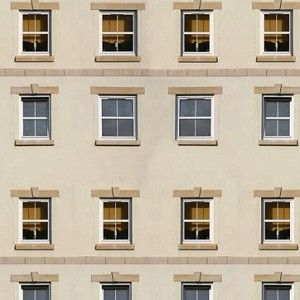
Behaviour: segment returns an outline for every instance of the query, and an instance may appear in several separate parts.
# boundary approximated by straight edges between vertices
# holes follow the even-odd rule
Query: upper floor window
[[[117,199],[115,200],[104,200],[100,201],[100,238],[101,242],[122,242],[131,243],[131,199]]]
[[[212,300],[212,286],[209,284],[199,284],[185,283],[183,284],[182,285],[182,300]]]
[[[21,299],[19,300],[49,300],[51,299],[50,290],[50,284],[40,283],[36,283],[38,284],[22,284],[20,285],[21,293]]]
[[[272,139],[276,138],[293,138],[293,117],[292,113],[293,109],[292,104],[292,96],[263,96],[263,138],[268,139],[268,138]]]
[[[21,216],[20,225],[20,238],[21,242],[50,242],[50,199],[31,200],[23,199],[20,202],[20,218]]]
[[[294,207],[293,200],[289,199],[263,199],[263,238],[264,242],[290,242],[294,240],[293,207]]]
[[[280,54],[291,55],[292,53],[292,11],[261,11],[261,26],[262,30],[261,35],[261,50],[262,54],[267,54],[276,55]]]
[[[183,11],[182,14],[182,54],[189,54],[187,55],[196,54],[213,54],[213,12],[206,12]]]
[[[50,139],[50,96],[42,95],[44,96],[21,96],[20,111],[20,138],[27,139]]]
[[[50,53],[50,20],[51,12],[39,12],[35,11],[33,12],[20,12],[20,19],[21,17],[20,26],[20,50],[21,54],[41,54],[45,55]]]
[[[177,139],[213,139],[213,97],[209,96],[177,96]]]
[[[100,96],[99,101],[99,139],[129,139],[133,140],[136,139],[136,96]]]
[[[102,284],[101,287],[100,296],[100,300],[131,300],[131,285],[130,283],[128,283],[123,284]]]
[[[291,300],[293,299],[292,296],[293,285],[291,284],[269,284],[265,283],[267,284],[263,284],[263,300]]]
[[[182,199],[182,242],[202,242],[200,241],[208,242],[212,241],[212,209],[213,205],[211,199]]]
[[[126,12],[116,11],[114,12],[100,12],[100,53],[105,54],[136,55],[136,44],[137,40],[136,33],[136,12],[130,11]]]

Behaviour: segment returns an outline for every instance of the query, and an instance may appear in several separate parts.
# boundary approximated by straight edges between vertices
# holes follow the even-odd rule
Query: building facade
[[[222,300],[295,300],[300,299],[300,210],[299,153],[300,91],[300,2],[295,0],[216,1],[204,0],[137,0],[133,1],[43,0],[2,0],[0,4],[1,27],[0,34],[0,131],[1,225],[3,229],[0,244],[0,299],[29,300],[83,299],[112,300]]]

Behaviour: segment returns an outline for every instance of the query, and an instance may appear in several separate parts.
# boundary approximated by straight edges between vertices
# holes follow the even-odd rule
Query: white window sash
[[[25,286],[35,287],[36,285],[36,287],[43,286],[48,286],[49,295],[49,299],[51,299],[51,284],[49,283],[22,283],[20,284],[19,285],[19,299],[22,300],[24,299],[23,295],[23,291],[22,287]]]
[[[51,227],[51,223],[50,221],[51,217],[50,215],[51,211],[50,207],[51,203],[51,199],[36,199],[32,200],[26,199],[20,199],[19,210],[19,239],[20,243],[31,243],[29,244],[36,243],[36,244],[43,243],[50,243],[50,239],[51,233],[50,234]],[[24,220],[23,217],[23,203],[27,203],[25,202],[40,202],[47,203],[47,209],[48,219],[46,220]],[[48,235],[47,239],[37,239],[39,240],[33,239],[23,239],[23,227],[24,223],[39,223],[39,222],[43,223],[47,223],[48,227]]]
[[[20,54],[25,55],[49,55],[50,53],[50,39],[51,37],[50,32],[51,12],[36,11],[34,12],[27,12],[21,11],[19,15],[19,31],[20,35],[19,40],[19,44]],[[23,16],[26,15],[37,15],[35,14],[43,15],[47,15],[48,20],[47,24],[48,26],[47,31],[38,32],[38,31],[31,32],[27,32],[23,31]],[[40,35],[38,34],[47,35],[47,51],[24,51],[23,46],[23,36],[26,35]]]
[[[116,55],[133,55],[133,56],[137,55],[137,16],[136,12],[130,11],[120,11],[104,12],[100,11],[99,16],[99,38],[100,36],[99,45],[99,54],[102,55],[109,55],[107,56]],[[133,31],[129,32],[104,32],[102,29],[103,22],[103,18],[102,17],[106,15],[128,15],[132,16],[133,24]],[[133,35],[133,51],[104,51],[103,48],[103,35],[106,35],[104,34],[111,35]]]
[[[36,96],[26,95],[22,95],[20,96],[19,109],[19,138],[22,140],[49,140],[51,136],[51,105],[50,96],[48,95]],[[38,102],[40,98],[44,99],[47,98],[48,100],[48,117],[23,117],[23,103],[28,101],[23,101],[23,98],[31,98],[33,103],[34,102]],[[47,120],[48,130],[47,135],[45,136],[36,136],[38,135],[30,136],[24,136],[23,133],[24,120]]]
[[[272,56],[274,55],[278,56],[283,55],[292,55],[292,48],[293,48],[292,44],[293,40],[292,33],[292,11],[283,11],[285,12],[277,11],[261,11],[260,18],[260,53],[263,55],[268,55]],[[268,32],[264,30],[264,25],[265,15],[269,15],[267,14],[284,14],[289,15],[289,27],[290,31],[284,32]],[[287,51],[265,51],[264,49],[265,35],[280,35],[282,34],[287,35],[288,33],[289,37],[289,50]]]
[[[129,295],[129,300],[133,299],[132,298],[132,285],[129,283],[116,283],[118,284],[112,283],[102,283],[104,284],[100,284],[99,294],[99,298],[100,300],[104,300],[104,291],[103,293],[104,288],[102,287],[107,286],[114,286],[118,287],[120,286],[124,286],[128,287]]]
[[[263,243],[271,243],[269,244],[276,243],[293,243],[294,241],[294,199],[262,199],[262,231]],[[265,204],[269,202],[286,202],[290,204],[290,219],[284,220],[286,219],[265,219]],[[266,227],[266,223],[289,223],[290,225],[290,239],[266,239],[265,234]]]
[[[196,96],[177,96],[177,127],[176,133],[177,137],[177,140],[213,140],[214,138],[214,121],[215,123],[214,116],[215,112],[214,111],[214,102],[215,102],[213,96],[198,95]],[[211,114],[210,116],[198,117],[197,116],[185,117],[180,116],[180,105],[181,101],[188,100],[196,100],[194,99],[206,100],[210,100],[211,102]],[[185,120],[183,119],[190,120],[210,120],[211,122],[211,135],[209,136],[180,136],[180,120]]]
[[[213,199],[193,199],[183,198],[182,201],[181,225],[181,232],[182,230],[181,237],[182,243],[189,243],[187,244],[193,243],[197,244],[206,243],[213,243],[214,239],[214,228],[213,224],[214,214],[214,203]],[[185,219],[185,203],[189,203],[187,202],[202,202],[209,203],[209,219]],[[209,227],[209,239],[185,239],[185,223],[192,223],[195,222],[208,223]]]
[[[102,243],[121,243],[119,244],[126,243],[131,243],[132,241],[132,200],[130,199],[113,199],[109,200],[105,199],[100,199],[99,206],[99,242]],[[104,218],[104,203],[108,203],[110,202],[120,202],[127,203],[128,205],[128,219],[124,219],[106,220]],[[111,224],[120,223],[126,223],[124,222],[128,223],[128,239],[104,239],[104,223],[113,223]]]
[[[186,282],[188,283],[182,283],[182,289],[181,287],[182,292],[180,293],[182,293],[181,298],[183,300],[187,300],[184,297],[184,288],[187,286],[210,286],[209,293],[209,300],[213,300],[213,294],[214,296],[213,289],[213,284],[207,283],[197,283],[199,284],[194,283],[190,283]]]
[[[185,56],[200,56],[198,55],[205,56],[209,56],[214,55],[214,13],[213,11],[207,12],[200,12],[194,11],[196,12],[190,12],[186,11],[182,13],[182,18],[181,35],[181,39],[182,55]],[[185,16],[188,15],[193,15],[198,14],[208,15],[209,17],[209,21],[210,31],[208,32],[188,32],[184,30],[185,20]],[[208,35],[209,37],[209,51],[207,52],[191,52],[185,51],[185,35],[188,35],[186,34],[201,35]]]
[[[287,139],[285,140],[293,139],[294,137],[294,97],[290,95],[282,95],[278,96],[270,95],[263,95],[262,114],[262,139],[267,140],[282,140]],[[290,116],[288,117],[266,117],[265,114],[265,102],[267,102],[271,98],[273,102],[276,98],[279,102],[281,98],[290,98],[290,100],[285,102],[290,102]],[[290,134],[289,136],[271,136],[265,135],[265,120],[277,120],[275,121],[282,120],[289,120]],[[278,124],[277,122],[277,126],[278,128]]]
[[[137,138],[137,129],[136,108],[136,96],[99,96],[98,105],[98,135],[99,139],[104,140],[136,140]],[[131,100],[133,105],[133,116],[131,117],[108,116],[103,117],[102,114],[102,100],[111,100],[118,99]],[[102,120],[106,120],[105,119],[117,120],[117,121],[121,119],[132,120],[133,122],[133,136],[103,136],[102,131]],[[117,127],[117,132],[118,130],[118,125]]]
[[[285,286],[290,287],[290,299],[288,300],[294,300],[294,284],[290,283],[285,283],[287,284],[283,283],[284,284],[280,283],[263,283],[262,288],[263,300],[266,300],[264,296],[265,292],[265,287],[269,286],[273,286],[278,287],[283,286],[283,287]]]

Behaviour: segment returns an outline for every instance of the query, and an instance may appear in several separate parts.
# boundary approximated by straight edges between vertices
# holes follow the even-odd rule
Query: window
[[[274,55],[285,54],[292,55],[292,12],[288,11],[263,11],[261,15],[261,26],[262,30],[261,39],[261,50],[262,54],[269,54]]]
[[[100,12],[100,50],[101,54],[105,54],[136,55],[136,12],[119,12]]]
[[[20,21],[20,52],[23,54],[50,54],[50,12],[21,12],[20,15],[21,20]]]
[[[112,242],[116,243],[120,242],[131,243],[131,199],[118,199],[116,200],[104,200],[100,201],[100,238],[102,242]]]
[[[213,54],[213,31],[212,27],[213,21],[213,12],[182,12],[182,54],[189,54],[187,55],[196,54]]]
[[[129,97],[125,96],[111,96],[109,97],[100,97],[99,104],[99,128],[100,138],[105,139],[129,139],[133,140],[136,139],[136,97],[132,96]]]
[[[177,127],[177,135],[178,139],[213,139],[213,97],[209,96],[178,96],[177,103],[177,112],[178,116]]]
[[[49,300],[51,299],[50,294],[50,284],[46,284],[42,283],[44,284],[22,284],[20,285],[21,295],[20,299],[23,300]]]
[[[21,218],[20,227],[20,235],[21,242],[38,242],[50,243],[50,200],[42,199],[44,200],[30,200],[24,199],[20,201],[20,214]]]
[[[265,242],[289,242],[293,241],[293,215],[294,205],[293,200],[289,199],[263,199],[263,237]]]
[[[124,283],[126,284],[109,284],[101,285],[100,296],[100,300],[131,300],[131,284],[127,283],[129,284]]]
[[[182,300],[212,300],[212,285],[208,284],[190,284],[184,283],[182,286]]]
[[[293,111],[292,98],[291,96],[263,96],[263,138],[268,139],[285,139],[292,138],[293,134],[292,111]]]
[[[292,294],[293,286],[290,284],[264,284],[263,287],[263,300],[292,300]]]
[[[20,121],[20,137],[24,139],[50,139],[50,96],[21,96],[20,111],[21,120]]]
[[[193,199],[182,199],[182,242],[199,242],[203,241],[207,242],[212,241],[212,211],[213,203],[211,199],[203,199],[199,200]]]

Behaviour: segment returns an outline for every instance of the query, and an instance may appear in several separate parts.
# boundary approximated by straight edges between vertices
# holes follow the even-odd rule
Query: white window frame
[[[183,56],[207,56],[214,55],[214,12],[212,11],[182,11],[182,15],[181,38],[181,51]],[[194,14],[199,14],[208,15],[209,17],[209,23],[210,31],[208,32],[185,32],[184,28],[185,24],[185,16],[188,15],[196,15]],[[185,35],[189,35],[187,34],[198,34],[209,35],[209,51],[207,52],[186,52],[185,49]]]
[[[181,240],[183,244],[202,244],[213,243],[214,241],[214,228],[213,224],[214,216],[214,203],[213,198],[182,198],[181,201]],[[187,221],[185,219],[185,203],[189,203],[187,202],[202,202],[209,203],[209,220],[203,220],[201,219],[197,220],[195,219]],[[204,239],[190,239],[185,239],[184,236],[184,228],[185,228],[184,224],[188,222],[208,222],[209,224],[209,238],[208,240]]]
[[[278,244],[279,243],[293,243],[294,241],[294,225],[295,221],[294,208],[294,199],[288,198],[279,198],[281,199],[275,198],[262,198],[262,227],[262,242],[265,244],[270,243],[270,244],[274,243]],[[267,203],[268,202],[286,202],[290,203],[290,221],[289,219],[290,227],[290,238],[289,240],[285,240],[281,239],[282,240],[274,239],[276,240],[266,239],[265,236],[265,225],[267,222],[265,219],[265,203]],[[284,223],[288,222],[288,220],[284,220],[278,219],[280,220],[272,219],[274,220],[269,220],[269,222],[284,222]]]
[[[290,95],[263,95],[262,108],[262,139],[267,140],[289,140],[294,138],[294,96]],[[286,97],[290,98],[290,116],[288,117],[266,117],[265,114],[265,103],[268,99],[272,98],[273,99],[278,99],[279,102],[281,97],[282,98],[288,98]],[[267,119],[272,120],[270,119],[279,120],[289,120],[290,122],[290,136],[266,136],[265,133],[265,120],[268,120]]]
[[[181,300],[187,300],[184,297],[184,287],[187,286],[210,286],[209,295],[209,300],[213,300],[213,283],[195,283],[183,282],[181,286]]]
[[[137,108],[137,97],[135,96],[105,96],[99,95],[98,106],[98,133],[99,139],[104,140],[136,140],[137,138],[137,112],[136,114]],[[113,100],[115,99],[128,100],[132,100],[133,104],[133,116],[131,117],[103,117],[102,114],[102,100],[109,100],[109,99]],[[103,136],[102,131],[102,119],[115,119],[113,120],[124,119],[133,120],[133,136]]]
[[[20,95],[19,108],[19,138],[23,140],[49,140],[51,137],[51,96],[49,95]],[[44,98],[42,99],[48,98],[48,118],[42,117],[23,117],[23,98],[32,98],[34,102],[35,101],[38,102],[39,100],[37,99],[42,98]],[[48,120],[48,128],[49,128],[47,136],[23,136],[23,122],[25,119],[40,120]]]
[[[215,131],[214,125],[215,119],[215,111],[214,113],[215,107],[214,109],[215,103],[214,96],[208,95],[181,95],[183,96],[178,96],[176,97],[177,105],[177,128],[176,130],[177,140],[213,140],[215,135],[214,131]],[[180,117],[180,105],[181,101],[193,99],[206,99],[211,101],[211,115],[209,118],[208,116],[204,117]],[[209,136],[180,136],[180,120],[183,119],[187,119],[192,120],[203,119],[205,120],[210,119],[211,121],[211,135]]]
[[[19,241],[20,243],[29,244],[46,244],[44,243],[50,244],[51,242],[51,199],[35,199],[37,198],[31,199],[25,198],[21,198],[19,202]],[[47,221],[43,220],[29,220],[24,221],[23,218],[23,203],[27,203],[25,202],[39,202],[48,203],[48,217]],[[32,221],[32,223],[36,222],[40,222],[47,223],[48,225],[48,237],[47,239],[39,240],[29,239],[31,240],[23,239],[23,223],[27,223],[31,222]]]
[[[110,243],[119,244],[131,244],[132,242],[132,199],[130,198],[100,198],[99,207],[99,240],[101,244],[103,243],[112,244]],[[104,220],[104,203],[108,203],[111,202],[124,202],[128,204],[128,220]],[[122,222],[127,222],[128,224],[128,239],[104,239],[104,222],[110,222],[115,223]]]
[[[34,12],[28,11],[20,11],[19,14],[19,50],[20,54],[25,55],[50,55],[51,51],[50,46],[51,48],[51,40],[50,42],[51,36],[51,11],[32,11]],[[23,16],[26,15],[37,15],[35,14],[47,15],[48,17],[48,31],[46,32],[24,32],[23,29]],[[47,46],[48,50],[46,51],[24,51],[23,46],[23,35],[28,35],[31,34],[47,34],[48,38],[48,41]]]
[[[260,16],[260,53],[263,55],[269,55],[274,56],[274,55],[278,56],[283,55],[292,55],[293,53],[293,22],[292,20],[293,16],[293,12],[291,11],[281,11],[277,10],[273,11],[268,11],[262,10]],[[290,31],[288,32],[267,32],[267,34],[279,34],[277,35],[284,34],[289,34],[289,51],[274,52],[265,52],[264,45],[265,40],[264,38],[265,34],[264,27],[264,20],[265,20],[264,16],[270,14],[285,14],[289,15],[289,25]]]
[[[99,16],[99,54],[102,55],[109,55],[107,56],[118,55],[120,56],[125,55],[129,55],[136,56],[137,54],[137,12],[135,11],[100,11]],[[133,17],[133,31],[129,32],[103,32],[103,22],[102,24],[103,18],[101,17],[105,15],[129,15]],[[119,34],[119,35],[124,34],[133,35],[133,51],[104,51],[103,48],[103,35],[106,34],[112,34],[110,35]]]
[[[129,300],[133,299],[132,298],[132,284],[130,283],[100,283],[99,298],[100,300],[104,300],[103,286],[128,286],[129,290]]]
[[[266,282],[262,284],[262,299],[265,300],[266,300],[264,296],[264,290],[265,286],[289,286],[291,287],[290,292],[290,299],[288,300],[294,300],[294,285],[291,281],[291,283],[268,283]]]
[[[49,283],[20,283],[19,286],[19,299],[22,300],[23,300],[23,292],[22,287],[25,286],[48,286],[49,290],[49,299],[51,300],[51,284]]]

